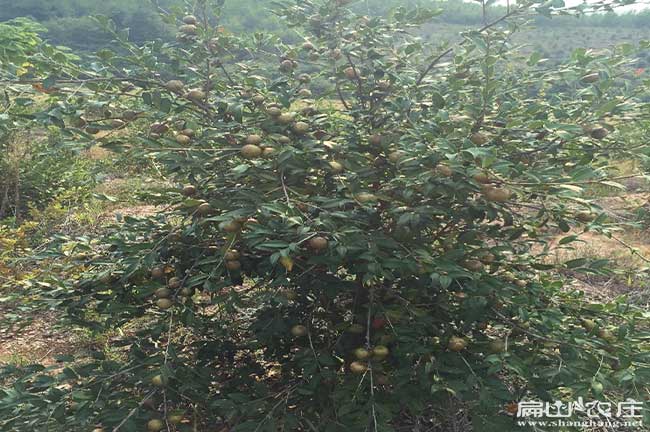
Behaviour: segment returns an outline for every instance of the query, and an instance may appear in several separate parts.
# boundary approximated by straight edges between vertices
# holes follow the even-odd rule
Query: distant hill
[[[158,9],[183,11],[185,2],[181,0],[31,0],[12,1],[0,0],[0,21],[4,21],[20,16],[29,16],[42,23],[49,30],[47,38],[57,44],[69,46],[73,49],[92,52],[108,44],[110,40],[99,31],[89,15],[108,15],[121,27],[131,28],[131,37],[136,43],[157,38],[172,39],[175,31],[160,18]],[[528,45],[552,59],[564,58],[575,48],[603,48],[624,43],[636,43],[643,39],[650,39],[650,11],[636,14],[619,15],[612,13],[579,18],[570,17],[538,18],[533,22],[534,26],[517,36],[516,41]],[[426,27],[425,36],[436,42],[457,39],[461,31],[478,27],[483,23],[482,11],[478,3],[469,3],[458,0],[441,1],[425,0],[359,0],[354,6],[361,13],[384,14],[396,6],[421,6],[439,8],[444,12]],[[255,30],[268,30],[290,35],[270,12],[272,0],[225,0],[223,24],[233,32],[249,32]],[[506,11],[504,6],[492,6],[487,9],[487,21],[502,15]],[[642,59],[645,65],[650,64],[650,57]]]

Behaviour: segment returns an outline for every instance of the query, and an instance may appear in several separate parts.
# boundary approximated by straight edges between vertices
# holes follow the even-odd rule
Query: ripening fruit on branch
[[[265,97],[263,95],[257,94],[252,97],[252,101],[256,104],[261,104],[265,101]]]
[[[180,295],[186,297],[190,297],[194,295],[195,293],[195,288],[191,287],[183,287],[180,291]]]
[[[228,261],[232,261],[237,260],[240,258],[240,254],[239,251],[233,249],[228,251],[224,254],[224,259]]]
[[[331,161],[328,163],[331,171],[335,174],[339,174],[343,172],[344,172],[344,168],[342,164],[339,162],[335,161]]]
[[[294,65],[293,61],[287,59],[281,62],[280,69],[285,72],[289,72],[293,70],[294,69]]]
[[[277,117],[281,116],[282,112],[281,108],[280,108],[276,106],[269,106],[265,108],[267,114],[273,117]]]
[[[156,306],[161,309],[163,310],[167,310],[173,306],[173,301],[167,298],[161,298],[156,301]]]
[[[231,261],[226,261],[226,265],[225,263],[226,268],[230,271],[237,271],[241,269],[241,262],[237,260],[229,260]]]
[[[185,35],[196,35],[197,33],[197,26],[192,24],[186,24],[179,26],[178,31],[179,29],[179,32]]]
[[[402,151],[393,151],[395,152],[391,152],[388,156],[389,161],[394,164],[398,163],[405,155],[406,154]]]
[[[160,266],[156,266],[158,267],[154,267],[151,271],[151,277],[155,279],[161,279],[164,275],[164,268]]]
[[[253,159],[258,158],[262,155],[263,151],[262,148],[256,145],[250,144],[246,144],[241,148],[240,152],[242,156],[248,159]]]
[[[355,68],[351,67],[347,67],[344,71],[345,77],[351,80],[357,78],[357,74]]]
[[[204,99],[205,99],[206,95],[205,92],[199,89],[193,89],[189,91],[188,91],[185,97],[188,99],[196,101],[200,101]]]
[[[173,425],[177,425],[181,423],[184,419],[184,415],[181,413],[173,413],[167,417],[167,421],[171,424]]]
[[[356,348],[353,353],[354,357],[358,360],[366,360],[370,358],[371,354],[371,352],[364,348]]]
[[[170,278],[167,284],[168,287],[173,290],[179,289],[183,281],[178,277],[174,277]]]
[[[598,127],[591,129],[590,134],[591,137],[599,140],[604,138],[608,136],[609,132],[606,128],[601,127]]]
[[[355,374],[361,374],[365,373],[368,369],[368,368],[367,364],[357,361],[350,363],[350,371]]]
[[[153,419],[148,421],[147,426],[147,430],[150,432],[158,432],[162,431],[165,427],[165,425],[163,421],[159,419]]]
[[[197,191],[195,186],[191,185],[185,185],[182,190],[182,194],[187,197],[189,197],[195,195]]]
[[[293,131],[298,134],[303,134],[309,131],[310,127],[308,123],[302,122],[297,122],[293,127]]]
[[[302,44],[302,49],[308,51],[314,50],[315,47],[314,46],[311,42],[307,41]]]
[[[166,386],[167,382],[167,380],[163,375],[159,374],[151,378],[151,384],[157,387],[162,387]]]
[[[496,202],[502,203],[508,201],[511,195],[511,191],[505,188],[500,188],[493,186],[483,186],[482,191],[481,189],[483,195],[487,201]]]
[[[212,210],[212,208],[210,204],[206,202],[202,202],[197,208],[197,214],[201,216],[205,216],[209,214]]]
[[[373,145],[374,146],[378,146],[382,144],[383,140],[383,136],[379,134],[374,134],[370,136],[368,140],[369,144]]]
[[[154,296],[160,299],[161,298],[167,298],[171,297],[172,293],[171,289],[164,287],[160,287],[162,288],[158,288],[154,293]]]
[[[595,321],[588,319],[583,319],[585,318],[581,319],[581,324],[583,328],[589,332],[593,331],[596,327],[597,325]]]
[[[111,122],[111,127],[115,129],[118,129],[124,127],[126,123],[123,120],[119,119],[113,119]]]
[[[474,175],[473,178],[477,183],[484,184],[490,183],[490,177],[485,173],[481,172]]]
[[[193,15],[187,15],[182,18],[183,23],[190,25],[196,25],[198,22],[197,18]]]
[[[477,272],[482,271],[484,270],[484,266],[482,262],[478,260],[474,259],[468,259],[468,260],[463,261],[462,266],[469,270],[473,272]]]
[[[190,137],[183,134],[178,134],[175,136],[175,140],[178,144],[185,145],[189,144],[191,142],[191,138]]]
[[[312,92],[308,89],[307,89],[304,88],[299,90],[298,95],[299,96],[303,98],[309,98],[312,96]]]
[[[296,325],[291,328],[291,332],[292,336],[297,337],[303,337],[307,335],[308,334],[308,330],[306,326],[302,325]]]
[[[374,359],[381,360],[385,359],[389,355],[390,351],[387,347],[382,345],[377,345],[379,346],[374,347],[372,351],[372,355]]]
[[[247,136],[245,140],[245,144],[258,145],[262,142],[262,138],[260,135],[254,134],[250,134],[252,135]]]
[[[327,249],[328,245],[328,241],[327,239],[323,237],[318,236],[310,239],[308,243],[310,248],[313,250],[318,252]]]
[[[291,272],[293,268],[294,264],[293,260],[289,257],[285,256],[283,256],[279,258],[279,263],[284,267],[287,272]]]
[[[437,174],[443,177],[451,177],[453,174],[453,170],[448,166],[443,164],[439,164],[435,169]]]
[[[221,224],[220,225],[220,229],[225,232],[228,233],[236,233],[240,231],[241,231],[242,227],[240,223],[236,221],[232,220],[234,221],[225,222]]]
[[[598,337],[610,343],[616,342],[616,338],[609,330],[601,328],[598,332]]]
[[[262,152],[262,157],[267,158],[268,158],[272,156],[276,153],[276,149],[272,147],[265,147]]]
[[[467,345],[467,342],[462,338],[454,336],[455,337],[451,337],[448,343],[448,349],[451,351],[455,352],[459,352],[465,349]]]
[[[184,88],[184,84],[182,81],[178,80],[170,80],[165,83],[165,88],[170,91],[177,93],[178,93],[182,92]]]
[[[476,132],[477,133],[473,133],[470,137],[470,141],[474,144],[477,145],[482,145],[488,142],[488,137],[482,133]]]

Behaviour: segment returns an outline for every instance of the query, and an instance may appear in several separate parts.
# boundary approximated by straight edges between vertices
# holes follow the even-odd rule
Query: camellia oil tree
[[[13,368],[2,377],[12,384],[0,392],[0,425],[10,430],[123,431],[358,431],[427,430],[518,430],[513,419],[519,400],[646,399],[650,373],[648,314],[621,301],[594,304],[561,283],[565,272],[606,273],[606,262],[580,258],[558,264],[548,258],[551,237],[567,248],[587,230],[615,237],[615,225],[586,197],[592,185],[621,186],[610,160],[645,158],[650,148],[643,142],[632,148],[617,138],[619,125],[644,115],[637,101],[648,85],[632,75],[634,53],[649,46],[613,48],[611,52],[577,50],[565,64],[551,66],[535,53],[523,55],[512,46],[512,33],[532,15],[575,11],[555,2],[520,2],[496,21],[464,34],[460,44],[433,50],[418,34],[417,27],[435,17],[436,10],[398,8],[387,18],[357,15],[350,0],[278,2],[276,11],[300,39],[290,46],[271,36],[235,37],[217,23],[224,2],[198,1],[194,10],[167,13],[166,20],[178,26],[177,42],[135,46],[106,19],[98,19],[115,37],[115,50],[99,52],[90,75],[51,78],[48,83],[78,80],[81,90],[53,97],[65,118],[64,132],[74,139],[95,139],[110,148],[153,158],[173,187],[157,193],[164,210],[152,217],[124,220],[103,243],[100,255],[85,263],[90,271],[78,281],[63,281],[55,294],[73,322],[99,331],[120,328],[109,350],[69,359],[65,369]]]

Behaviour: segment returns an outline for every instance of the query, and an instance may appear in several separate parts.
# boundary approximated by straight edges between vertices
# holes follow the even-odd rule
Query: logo
[[[636,427],[643,426],[643,403],[632,399],[616,403],[598,400],[586,401],[581,397],[572,402],[555,401],[551,402],[545,402],[533,400],[522,400],[517,405],[516,417],[518,426],[551,427]]]

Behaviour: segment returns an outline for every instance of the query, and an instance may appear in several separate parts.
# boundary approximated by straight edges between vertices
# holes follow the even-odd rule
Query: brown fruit
[[[162,431],[165,427],[165,425],[163,421],[159,419],[153,419],[148,421],[147,426],[147,430],[150,432],[158,432]]]
[[[477,145],[482,145],[488,142],[488,137],[482,133],[476,132],[477,133],[473,133],[470,137],[470,141],[474,144]]]
[[[463,267],[473,272],[478,272],[483,270],[484,266],[482,262],[478,260],[474,259],[468,259],[462,263]]]
[[[609,132],[608,130],[602,127],[596,127],[591,130],[590,135],[592,138],[597,139],[602,139],[608,136]]]
[[[588,319],[581,319],[581,325],[589,332],[593,331],[596,327],[597,325],[595,321]]]
[[[368,369],[368,368],[367,364],[361,362],[355,361],[350,364],[350,371],[355,374],[361,374],[365,373]]]
[[[195,293],[195,289],[192,287],[183,287],[180,291],[180,295],[186,297],[190,297],[194,295]]]
[[[295,115],[294,113],[283,113],[278,115],[276,120],[280,123],[283,124],[288,124],[294,121]]]
[[[484,186],[482,189],[482,193],[486,200],[493,202],[498,202],[502,203],[508,201],[511,195],[511,191],[505,188],[500,188],[492,186]]]
[[[165,83],[165,88],[170,91],[177,93],[182,92],[184,88],[184,84],[182,81],[178,80],[170,80]]]
[[[234,261],[239,259],[240,258],[240,254],[239,251],[233,249],[228,251],[224,254],[224,259],[228,261]]]
[[[302,44],[302,49],[305,50],[309,51],[314,50],[315,47],[314,46],[311,42],[307,41]]]
[[[299,90],[298,95],[299,96],[303,98],[308,98],[312,96],[312,92],[308,89],[304,89],[304,88]]]
[[[262,148],[256,145],[250,144],[248,144],[243,146],[240,152],[242,156],[248,159],[252,159],[257,158],[261,156],[263,152]]]
[[[450,338],[448,345],[448,349],[451,351],[455,352],[459,352],[465,349],[467,345],[467,343],[463,338],[457,337],[456,338],[455,336]]]
[[[195,195],[197,191],[195,186],[191,185],[185,185],[182,190],[182,194],[187,197]]]
[[[180,133],[189,137],[192,138],[196,135],[196,133],[193,129],[185,128],[187,129],[183,129]]]
[[[226,268],[230,271],[237,271],[241,269],[241,262],[236,260],[232,260],[230,261],[226,261],[226,265],[225,263]]]
[[[271,157],[272,156],[276,153],[276,149],[271,147],[267,147],[263,149],[262,153],[262,157],[267,158]]]
[[[177,414],[172,414],[167,417],[167,419],[170,424],[177,425],[181,423],[184,419],[184,415],[180,413],[175,413]]]
[[[199,89],[193,89],[189,91],[188,91],[186,95],[185,94],[186,98],[191,100],[198,101],[204,100],[206,96],[205,92]]]
[[[113,119],[111,123],[112,128],[113,128],[117,129],[122,127],[126,124],[123,120],[117,119]]]
[[[265,101],[265,97],[263,95],[259,95],[259,94],[252,97],[252,101],[256,104],[260,104],[264,102]]]
[[[484,184],[490,183],[490,178],[486,173],[482,173],[482,172],[474,175],[473,178],[477,183]]]
[[[179,29],[179,32],[185,35],[195,35],[197,32],[197,26],[192,24],[186,24],[179,26],[178,31]]]
[[[358,360],[367,360],[371,355],[370,351],[364,348],[356,348],[353,353],[354,357]]]
[[[152,133],[159,134],[163,134],[167,132],[169,128],[169,126],[168,125],[164,123],[160,123],[156,122],[157,123],[153,123],[150,127],[150,132]]]
[[[388,158],[391,163],[397,163],[404,157],[405,153],[401,151],[394,151],[389,154]]]
[[[308,83],[312,80],[311,79],[310,75],[306,74],[301,74],[298,78],[301,83]]]
[[[280,68],[282,71],[289,72],[293,70],[294,66],[294,65],[293,61],[287,59],[287,60],[282,61]]]
[[[269,106],[271,107],[267,107],[266,110],[267,114],[268,114],[273,117],[279,117],[282,113],[282,109],[276,106]]]
[[[586,211],[584,211],[576,213],[575,218],[580,221],[583,222],[592,222],[596,217],[596,215],[590,212]]]
[[[245,140],[245,144],[259,145],[262,141],[262,137],[261,136],[256,134],[252,134],[252,135],[247,136]]]
[[[334,49],[332,49],[329,53],[330,58],[337,60],[341,58],[342,56],[342,52],[340,49],[336,48]]]
[[[383,136],[379,134],[374,134],[370,136],[368,140],[369,144],[376,146],[381,145],[383,141]]]
[[[453,175],[453,171],[449,166],[441,164],[436,167],[436,173],[441,176],[444,177],[450,177]]]
[[[172,291],[169,288],[165,287],[160,287],[162,288],[158,288],[154,293],[154,296],[158,298],[168,298],[172,295]]]
[[[605,329],[600,329],[598,332],[598,337],[599,337],[604,340],[611,343],[615,341],[617,339],[616,338],[609,330]]]
[[[293,131],[298,134],[303,134],[310,130],[310,125],[304,122],[297,122],[293,127]]]
[[[161,298],[156,301],[156,306],[162,310],[166,310],[172,307],[174,305],[173,304],[172,300],[165,298]]]
[[[527,286],[528,285],[527,281],[520,279],[518,279],[514,282],[517,287],[523,288]]]
[[[291,328],[291,332],[292,336],[297,337],[303,337],[307,335],[308,334],[308,330],[306,326],[302,325],[296,325]]]
[[[333,173],[338,174],[342,173],[344,170],[344,168],[342,164],[336,161],[330,161],[329,164],[330,169]]]
[[[177,134],[175,137],[176,142],[182,145],[186,145],[190,143],[191,142],[191,138],[190,137],[183,134]]]
[[[179,277],[173,277],[169,279],[167,283],[168,288],[175,290],[181,287],[182,281]]]
[[[235,221],[232,221],[221,224],[220,227],[224,232],[229,233],[235,233],[240,231],[241,229],[241,225],[239,222]]]
[[[355,68],[351,67],[347,67],[344,71],[346,78],[351,79],[351,80],[356,78],[357,76],[357,74]]]
[[[196,25],[198,22],[197,18],[193,15],[187,15],[182,19],[183,23],[190,25]]]
[[[328,248],[328,241],[327,239],[323,237],[317,236],[318,237],[314,237],[309,240],[309,247],[313,250],[318,251],[322,251]]]
[[[377,345],[379,346],[374,347],[372,351],[373,358],[378,360],[382,360],[388,357],[389,353],[390,353],[389,349],[385,346],[381,345]]]
[[[156,266],[158,267],[154,267],[151,271],[151,277],[155,279],[161,279],[164,275],[164,268],[160,266]]]
[[[197,214],[201,216],[204,216],[209,214],[212,210],[212,208],[210,204],[206,202],[200,204],[197,208]]]

